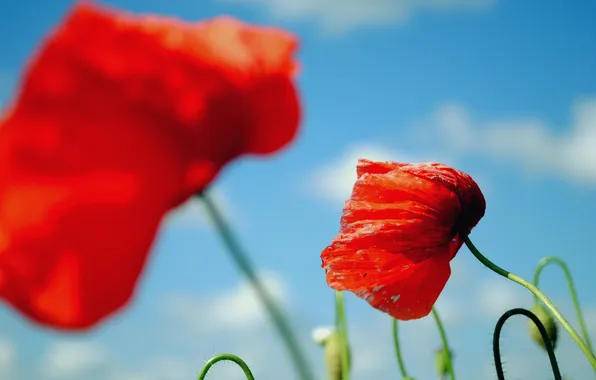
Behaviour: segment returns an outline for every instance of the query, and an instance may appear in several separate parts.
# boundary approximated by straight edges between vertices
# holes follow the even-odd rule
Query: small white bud
[[[312,330],[312,338],[315,343],[319,345],[324,345],[327,340],[333,333],[334,329],[330,327],[318,327]]]

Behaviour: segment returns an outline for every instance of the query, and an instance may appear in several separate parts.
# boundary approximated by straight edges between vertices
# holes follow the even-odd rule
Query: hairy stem
[[[516,308],[508,311],[501,316],[495,327],[493,338],[493,351],[495,364],[498,380],[505,380],[500,350],[500,337],[503,326],[508,319],[514,315],[523,315],[531,319],[538,329],[544,342],[545,348],[548,354],[555,380],[562,380],[560,371],[552,343],[544,326],[536,315],[530,311],[522,308]]]
[[[595,372],[596,372],[596,358],[592,353],[588,346],[584,342],[570,324],[556,307],[535,285],[516,275],[507,271],[493,263],[480,253],[468,237],[466,237],[465,243],[475,257],[485,266],[496,273],[512,281],[521,285],[526,288],[536,296],[551,312],[561,325],[569,334],[582,351],[589,361]]]

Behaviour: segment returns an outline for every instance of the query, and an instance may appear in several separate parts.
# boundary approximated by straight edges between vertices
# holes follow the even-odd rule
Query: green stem
[[[436,308],[433,307],[432,314],[439,331],[443,347],[444,353],[447,358],[447,362],[448,372],[451,380],[455,380],[456,379],[453,365],[452,361],[452,357],[450,347],[449,347],[445,330]]]
[[[521,285],[526,288],[536,296],[550,311],[576,343],[588,359],[594,370],[596,373],[596,358],[588,347],[569,323],[556,307],[535,285],[516,275],[507,271],[493,263],[480,253],[468,237],[466,237],[465,243],[475,257],[485,266],[496,273],[512,281]]]
[[[398,332],[398,320],[393,318],[392,319],[392,324],[393,338],[396,358],[399,369],[402,376],[405,379],[409,378],[406,370],[401,351]]]
[[[239,357],[235,355],[231,354],[221,354],[214,357],[208,361],[199,375],[197,380],[204,380],[208,372],[217,362],[222,361],[231,361],[237,364],[243,371],[245,375],[247,380],[253,380],[255,379],[250,369],[246,363]]]
[[[335,291],[336,309],[336,329],[340,336],[341,344],[341,360],[342,376],[342,380],[350,380],[350,369],[351,365],[350,360],[347,321],[345,314],[345,310],[343,294],[341,292]]]
[[[580,329],[584,339],[584,341],[592,353],[594,352],[580,305],[578,299],[577,292],[575,288],[571,273],[566,264],[562,259],[552,256],[543,258],[539,263],[534,274],[533,284],[538,288],[540,276],[544,267],[551,263],[559,266],[565,275],[574,308],[576,312],[579,323]],[[535,295],[535,300],[538,301],[538,299]]]
[[[206,210],[215,225],[218,232],[235,264],[243,274],[249,281],[266,310],[287,348],[296,370],[299,375],[301,380],[309,380],[313,379],[311,368],[285,315],[280,307],[269,293],[257,275],[252,263],[237,239],[230,226],[209,196],[205,192],[199,196],[205,204]]]

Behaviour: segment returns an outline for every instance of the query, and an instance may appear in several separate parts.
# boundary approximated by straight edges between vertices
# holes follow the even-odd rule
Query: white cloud
[[[363,158],[380,161],[415,162],[409,154],[394,151],[379,144],[358,144],[349,148],[345,154],[337,160],[329,164],[325,165],[315,172],[310,182],[313,184],[313,190],[315,194],[327,200],[340,205],[350,197],[353,186],[357,178],[356,170],[358,159]]]
[[[488,123],[475,123],[466,109],[459,105],[450,104],[439,107],[435,115],[438,130],[441,134],[442,141],[452,149],[453,153],[482,155],[519,165],[529,173],[553,174],[561,178],[584,184],[596,185],[596,98],[578,100],[571,108],[571,123],[566,134],[555,135],[545,123],[535,118],[505,120]]]
[[[584,317],[587,329],[592,334],[596,334],[596,308],[588,308],[583,311],[584,313]]]
[[[43,373],[50,378],[59,379],[81,376],[105,365],[107,361],[107,354],[103,347],[91,342],[85,341],[78,342],[70,341],[60,341],[52,344],[47,351],[44,362],[44,369]]]
[[[437,301],[435,305],[437,311],[440,317],[443,324],[447,326],[453,325],[465,319],[465,310],[463,306],[458,302],[456,297],[451,297],[446,294],[442,294]]]
[[[313,21],[321,26],[325,32],[336,34],[363,27],[402,24],[408,21],[415,12],[420,11],[479,10],[487,9],[497,1],[495,0],[219,0],[223,2],[238,3],[256,6],[264,8],[273,16],[281,19]]]
[[[243,359],[249,366],[255,377],[262,379],[292,378],[293,369],[286,352],[261,303],[249,283],[242,280],[234,287],[213,292],[206,296],[194,296],[187,294],[170,294],[165,300],[164,310],[169,320],[170,330],[178,341],[195,341],[201,344],[196,347],[197,353],[192,356],[206,360],[222,352],[233,353]],[[259,276],[274,299],[287,313],[290,309],[291,295],[287,285],[281,276],[273,272],[261,271]],[[218,379],[241,380],[246,379],[241,370],[236,364],[229,362],[219,362],[210,370],[208,378]],[[294,314],[291,323],[298,333],[297,337],[309,355],[314,351],[315,345],[309,341],[308,328],[297,322]],[[194,370],[200,370],[204,363],[194,362]]]
[[[380,344],[371,338],[367,339],[351,339],[352,366],[353,376],[360,379],[383,378],[378,374],[386,373],[392,364],[394,354],[391,349],[391,340],[389,335],[386,335],[384,344]],[[367,331],[370,337],[371,332],[370,329]],[[380,337],[376,336],[377,340]]]
[[[170,226],[179,227],[199,228],[206,227],[213,227],[214,223],[208,213],[202,200],[195,197],[192,197],[186,202],[170,212],[165,219],[165,223]],[[209,194],[211,199],[219,210],[228,221],[234,219],[236,224],[238,220],[237,212],[232,213],[232,207],[228,199],[221,190],[212,190]]]
[[[141,371],[125,371],[123,372],[114,372],[114,373],[110,375],[109,380],[153,380],[154,378],[151,374]]]
[[[245,329],[269,322],[260,300],[257,296],[250,283],[244,281],[233,288],[218,292],[206,299],[195,298],[187,295],[177,294],[168,296],[166,303],[172,317],[201,332],[207,330],[213,332],[223,330]],[[281,305],[287,306],[289,299],[289,293],[286,285],[280,275],[269,272],[261,273],[261,280],[272,297]]]
[[[496,318],[500,317],[503,313],[513,308],[523,307],[524,308],[531,307],[532,303],[532,299],[527,295],[527,291],[518,285],[501,278],[494,278],[496,279],[487,280],[480,285],[477,292],[477,300],[481,312],[488,317]]]
[[[262,304],[255,291],[248,282],[243,282],[233,290],[221,294],[218,298],[211,301],[210,310],[215,322],[221,325],[231,326],[244,327],[267,321]],[[265,287],[275,300],[286,307],[289,300],[288,289],[280,274],[270,273],[262,273],[261,279]]]
[[[147,373],[157,379],[180,380],[184,380],[196,378],[196,373],[199,368],[190,367],[190,363],[177,357],[168,356],[166,357],[162,357],[152,361],[148,366]]]
[[[14,370],[16,358],[16,353],[12,343],[5,339],[0,339],[0,374],[3,378],[7,378],[11,375]]]
[[[343,206],[344,202],[350,197],[354,184],[357,178],[356,170],[358,160],[362,158],[377,161],[383,161],[406,162],[412,163],[419,162],[440,162],[448,165],[452,164],[451,160],[446,157],[439,157],[436,153],[431,154],[413,153],[390,149],[382,144],[374,143],[360,143],[349,147],[343,155],[337,159],[327,164],[323,165],[313,173],[307,182],[310,186],[311,193],[338,206]]]
[[[196,379],[202,363],[199,361],[188,360],[188,357],[179,357],[168,354],[167,355],[148,358],[143,362],[133,368],[122,368],[116,365],[112,362],[106,364],[108,375],[97,379],[118,380],[181,380]],[[84,378],[89,378],[88,375]]]
[[[570,125],[566,133],[554,134],[547,124],[536,118],[523,118],[479,123],[475,122],[466,108],[456,104],[446,104],[437,108],[434,114],[434,129],[423,131],[427,138],[440,140],[439,145],[446,149],[440,157],[416,154],[390,149],[384,145],[375,143],[357,144],[349,148],[342,157],[318,169],[309,181],[315,194],[340,206],[350,196],[356,177],[356,163],[359,158],[366,158],[379,161],[388,160],[406,162],[437,161],[450,165],[459,158],[467,155],[483,156],[518,166],[528,174],[550,175],[584,185],[596,186],[596,98],[588,98],[577,101],[571,108]],[[469,172],[479,184],[486,198],[490,198],[490,187],[486,180],[486,174],[476,175]],[[416,129],[421,134],[423,128]],[[412,138],[421,138],[417,135]]]

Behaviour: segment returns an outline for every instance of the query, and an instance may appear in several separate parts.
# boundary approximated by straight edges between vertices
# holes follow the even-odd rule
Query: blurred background
[[[417,0],[114,0],[104,2],[130,11],[166,14],[192,21],[227,13],[248,22],[286,27],[301,37],[300,59],[303,67],[299,80],[306,113],[299,138],[290,148],[268,159],[244,158],[227,167],[213,187],[214,195],[237,230],[273,294],[287,309],[319,374],[323,377],[322,350],[309,338],[314,327],[334,324],[333,293],[326,285],[319,254],[338,232],[341,209],[354,184],[356,158],[443,162],[468,172],[478,181],[487,199],[487,214],[470,236],[483,253],[504,267],[530,280],[539,258],[555,254],[566,260],[572,270],[592,336],[596,337],[595,254],[596,196],[596,3],[590,0]],[[294,374],[283,349],[254,296],[229,259],[200,204],[189,203],[167,217],[135,300],[123,313],[89,333],[81,335],[57,334],[26,322],[5,306],[0,304],[0,378],[8,380],[191,380],[214,353],[233,352],[245,358],[259,380],[293,379]],[[452,263],[453,275],[438,303],[455,357],[455,368],[460,380],[495,379],[491,342],[495,320],[510,307],[532,307],[531,295],[481,266],[464,247]],[[0,105],[6,104],[18,84],[20,71],[43,37],[63,16],[71,1],[0,0]],[[355,380],[399,378],[392,347],[390,319],[351,294],[346,297]],[[526,320],[522,316],[509,321],[501,338],[508,379],[540,380],[552,377],[546,355],[529,339]],[[400,324],[405,361],[411,376],[421,380],[435,379],[433,353],[441,344],[431,317]],[[557,350],[562,372],[577,380],[592,378],[590,365],[564,331]],[[562,273],[549,266],[541,281],[542,288],[577,327]],[[208,379],[243,380],[239,368],[225,363],[214,367]]]

